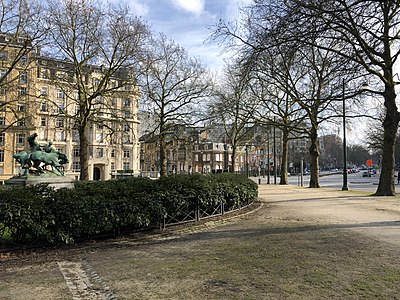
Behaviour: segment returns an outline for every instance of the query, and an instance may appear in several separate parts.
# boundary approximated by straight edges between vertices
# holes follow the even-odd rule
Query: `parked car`
[[[371,177],[373,175],[377,174],[377,173],[376,169],[368,169],[370,170],[363,171],[362,176],[365,177]]]
[[[362,173],[362,177],[371,177],[371,173],[368,171],[363,171]]]

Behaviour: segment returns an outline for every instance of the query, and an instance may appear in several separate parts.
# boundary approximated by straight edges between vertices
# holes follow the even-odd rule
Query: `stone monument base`
[[[47,176],[47,174],[35,175],[31,175],[25,176],[15,176],[5,181],[5,188],[10,187],[9,188],[17,186],[33,186],[39,184],[48,184],[48,186],[56,189],[63,188],[74,188],[74,180],[68,177],[64,176]]]

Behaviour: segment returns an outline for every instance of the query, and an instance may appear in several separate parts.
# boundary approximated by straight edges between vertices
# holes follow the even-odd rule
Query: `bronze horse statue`
[[[46,152],[42,150],[40,145],[35,141],[37,134],[35,133],[26,138],[31,148],[27,151],[24,151],[16,153],[13,156],[21,165],[24,170],[25,168],[24,176],[28,175],[28,171],[31,167],[35,168],[37,173],[42,173],[46,170],[46,166],[51,166],[51,170],[53,173],[57,173],[64,176],[64,169],[63,164],[69,163],[65,154],[55,150],[51,146],[51,141],[45,148]]]
[[[43,172],[47,165],[51,166],[53,173],[56,169],[61,175],[64,175],[64,169],[63,164],[68,163],[68,159],[67,158],[64,154],[57,152],[49,152],[49,153],[41,151],[35,151],[31,153],[29,158],[32,163],[34,168],[36,168],[39,172]],[[42,162],[45,165],[41,166]]]

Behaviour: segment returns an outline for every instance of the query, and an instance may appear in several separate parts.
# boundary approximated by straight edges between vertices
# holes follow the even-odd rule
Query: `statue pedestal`
[[[47,174],[42,174],[40,175],[16,176],[13,177],[5,181],[5,187],[25,186],[31,186],[39,184],[48,184],[49,187],[54,187],[55,189],[64,188],[74,188],[74,180],[68,177],[64,176],[50,176]]]

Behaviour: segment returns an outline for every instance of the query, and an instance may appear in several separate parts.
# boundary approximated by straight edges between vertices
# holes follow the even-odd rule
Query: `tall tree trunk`
[[[319,180],[319,143],[318,139],[317,126],[313,125],[312,125],[310,138],[311,144],[309,149],[310,157],[311,157],[310,166],[311,171],[309,187],[312,188],[318,188],[320,187]],[[300,171],[303,172],[303,170]]]
[[[159,139],[160,145],[159,149],[160,153],[159,159],[160,171],[160,177],[168,176],[167,175],[167,167],[166,150],[164,138],[161,134],[160,136],[160,141]]]
[[[381,171],[380,175],[379,184],[375,195],[380,196],[394,196],[395,194],[394,172],[395,160],[394,154],[395,152],[395,140],[398,128],[399,122],[399,114],[397,110],[396,102],[396,96],[394,88],[394,85],[386,85],[384,97],[385,97],[385,101],[386,113],[385,119],[383,123],[384,130],[383,147],[383,152],[381,166]]]
[[[85,181],[89,180],[89,168],[88,164],[89,158],[89,143],[88,141],[89,129],[87,124],[83,124],[85,125],[80,126],[78,130],[79,134],[80,148],[80,179],[81,181]]]
[[[236,153],[237,149],[236,151],[236,146],[234,145],[232,145],[232,151],[231,160],[231,164],[229,168],[231,173],[235,173],[235,163]]]
[[[288,132],[285,130],[283,130],[282,145],[282,151],[281,168],[280,175],[281,173],[280,180],[280,185],[287,185],[288,183]]]

